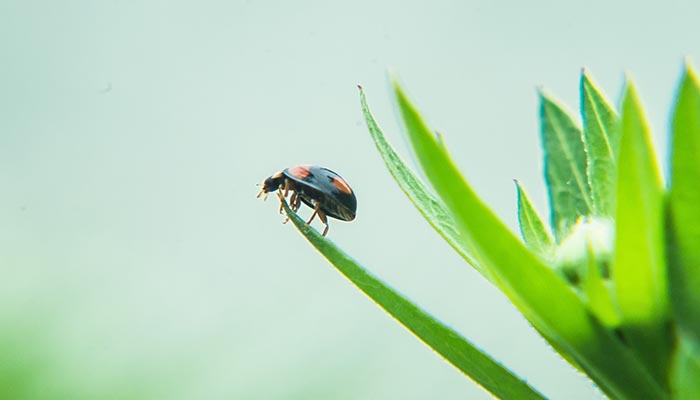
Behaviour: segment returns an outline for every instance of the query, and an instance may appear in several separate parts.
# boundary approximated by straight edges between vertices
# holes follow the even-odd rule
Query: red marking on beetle
[[[310,174],[310,166],[306,165],[300,165],[288,169],[288,173],[292,176],[298,179],[302,179],[308,177]]]
[[[341,191],[347,194],[351,194],[353,192],[352,191],[348,184],[342,179],[340,179],[334,178],[332,181],[333,185]]]

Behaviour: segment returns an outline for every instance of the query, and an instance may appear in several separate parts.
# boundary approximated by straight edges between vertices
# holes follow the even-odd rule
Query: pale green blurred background
[[[536,85],[543,85],[576,110],[580,67],[587,67],[605,92],[617,100],[625,69],[635,77],[662,149],[669,108],[684,56],[700,57],[699,2],[678,0],[650,6],[641,2],[479,1],[379,2],[146,1],[0,1],[0,398],[229,399],[479,399],[490,397],[413,337],[347,282],[288,225],[282,225],[275,201],[257,201],[255,184],[281,168],[301,163],[322,164],[342,174],[358,193],[358,219],[350,225],[331,220],[330,238],[384,279],[481,346],[554,399],[588,399],[600,396],[590,383],[555,355],[500,293],[462,262],[419,216],[386,172],[364,126],[355,84],[363,83],[373,111],[392,141],[406,154],[386,82],[387,67],[394,69],[433,127],[443,132],[456,159],[477,190],[512,229],[516,230],[514,178],[521,180],[542,212],[546,206],[537,118]]]

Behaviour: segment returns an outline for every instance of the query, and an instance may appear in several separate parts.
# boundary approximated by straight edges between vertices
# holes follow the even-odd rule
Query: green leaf
[[[669,282],[673,311],[680,328],[686,335],[692,336],[696,343],[700,343],[700,85],[697,76],[690,66],[686,66],[685,73],[681,82],[673,118],[673,128],[671,170],[671,186],[668,204]]]
[[[450,211],[464,239],[470,241],[470,247],[476,251],[475,256],[496,276],[500,288],[533,325],[541,333],[552,343],[553,347],[568,354],[600,385],[601,389],[614,398],[636,399],[649,397],[662,399],[669,397],[633,356],[590,312],[579,297],[549,268],[545,265],[518,240],[481,200],[463,178],[454,163],[432,133],[396,82],[394,88],[398,104],[411,144],[420,164],[438,195]]]
[[[686,338],[682,338],[675,352],[670,373],[670,379],[671,391],[675,399],[696,399],[700,398],[700,348],[694,343]]]
[[[581,99],[583,123],[583,134],[588,162],[588,182],[590,186],[594,207],[594,211],[597,216],[614,217],[615,181],[617,175],[616,162],[619,151],[620,136],[619,117],[600,91],[592,81],[587,73],[583,70],[581,80]]]
[[[367,104],[363,88],[359,85],[362,110],[371,136],[389,171],[399,185],[402,190],[426,220],[445,240],[463,258],[486,278],[493,281],[489,271],[483,268],[473,257],[471,252],[455,226],[451,216],[444,206],[425,186],[406,165],[391,145],[387,141],[384,135],[370,111]]]
[[[552,226],[558,243],[564,239],[579,217],[593,215],[593,207],[587,173],[587,162],[581,130],[566,111],[561,106],[545,93],[540,92],[540,109],[542,141],[544,150],[544,162],[545,174],[550,200],[552,215]]]
[[[663,228],[663,189],[660,175],[650,139],[650,132],[633,82],[628,81],[622,105],[622,135],[618,166],[615,253],[613,268],[613,279],[616,289],[616,299],[622,319],[624,333],[626,337],[658,379],[665,379],[670,355],[670,337],[668,331],[668,301]]]
[[[527,245],[531,250],[545,259],[547,259],[551,256],[553,240],[551,235],[532,204],[520,183],[516,180],[515,182],[518,196],[518,217],[521,233],[524,240]]]
[[[461,371],[496,397],[507,399],[545,399],[542,395],[487,354],[480,350],[455,331],[448,327],[414,304],[388,285],[370,273],[353,259],[305,223],[283,202],[284,209],[296,227],[313,246],[341,273],[370,298],[421,340]]]

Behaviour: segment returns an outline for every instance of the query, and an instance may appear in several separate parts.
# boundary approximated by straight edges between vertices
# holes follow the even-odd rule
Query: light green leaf
[[[581,78],[581,102],[583,122],[583,132],[588,162],[588,182],[590,186],[594,207],[594,211],[597,216],[614,217],[615,181],[617,175],[616,162],[619,151],[620,136],[619,117],[600,91],[592,81],[587,73],[583,70]]]
[[[381,280],[371,274],[353,259],[301,220],[284,202],[284,209],[296,227],[315,248],[341,273],[370,298],[421,340],[457,368],[495,396],[504,399],[545,399],[542,395],[487,354],[480,350],[455,331],[445,325],[417,306]]]
[[[593,215],[593,207],[587,173],[587,162],[581,130],[564,109],[547,94],[540,92],[540,111],[542,140],[544,151],[544,160],[545,176],[548,188],[552,213],[552,227],[558,243],[564,239],[579,217]]]
[[[678,93],[678,98],[674,113],[673,122],[671,173],[671,185],[668,205],[669,281],[671,298],[674,314],[681,330],[700,344],[700,85],[697,76],[689,65],[687,66]]]
[[[420,164],[438,195],[450,211],[464,239],[470,241],[470,248],[476,251],[476,257],[496,276],[500,288],[533,325],[540,332],[551,342],[554,348],[571,356],[585,372],[589,374],[607,394],[614,398],[630,399],[649,398],[668,398],[667,394],[639,363],[637,359],[594,317],[576,294],[551,269],[546,266],[518,240],[481,200],[463,178],[454,163],[432,133],[396,82],[394,88],[398,104],[411,144]]]
[[[674,355],[670,373],[670,379],[671,391],[675,399],[700,399],[700,347],[687,338],[682,336]]]
[[[425,186],[406,165],[391,145],[387,141],[368,107],[364,91],[360,85],[360,97],[362,109],[367,125],[375,144],[389,171],[399,185],[402,190],[426,220],[445,240],[453,249],[486,278],[492,281],[493,279],[489,271],[481,267],[479,263],[475,261],[471,252],[455,226],[451,216],[443,205]]]
[[[622,105],[622,135],[618,166],[615,253],[613,268],[613,279],[616,290],[616,299],[622,319],[625,336],[658,379],[665,379],[670,353],[668,299],[664,245],[663,204],[663,188],[656,160],[650,140],[650,132],[633,82],[628,81]]]
[[[531,250],[545,259],[551,256],[553,241],[552,236],[538,214],[521,185],[517,180],[515,181],[518,197],[518,217],[521,233],[526,244]]]

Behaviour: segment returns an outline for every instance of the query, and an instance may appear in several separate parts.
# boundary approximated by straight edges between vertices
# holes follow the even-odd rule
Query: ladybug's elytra
[[[345,221],[353,221],[356,215],[357,201],[353,191],[345,180],[336,173],[327,168],[311,165],[300,165],[286,169],[269,177],[262,184],[262,188],[257,197],[280,189],[280,199],[286,199],[288,193],[292,192],[289,203],[292,210],[296,212],[302,202],[315,210],[306,224],[310,224],[316,214],[326,227],[321,235],[326,236],[329,228],[326,216]],[[280,204],[280,214],[282,211],[282,204]]]

